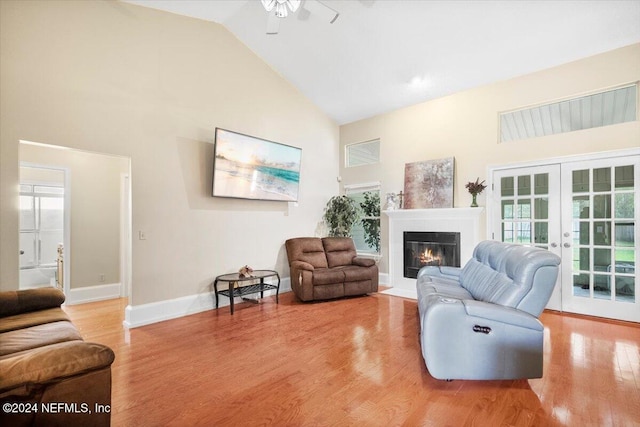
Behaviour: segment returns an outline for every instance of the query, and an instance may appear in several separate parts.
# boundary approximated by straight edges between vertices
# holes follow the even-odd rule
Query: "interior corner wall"
[[[386,193],[403,191],[405,163],[451,157],[455,157],[454,188],[454,207],[470,206],[471,198],[464,186],[466,182],[487,179],[488,167],[553,158],[636,147],[640,146],[640,121],[499,144],[499,113],[528,106],[566,98],[616,86],[640,81],[640,43],[629,46],[535,73],[465,91],[349,124],[340,127],[340,173],[343,185],[381,181],[381,198],[384,203]],[[380,138],[380,164],[344,168],[345,145]],[[383,249],[380,272],[388,272],[388,220],[383,214],[381,224],[381,245]],[[479,205],[485,205],[485,194],[478,196]]]
[[[129,175],[129,158],[99,154],[76,150],[67,150],[24,144],[20,144],[19,153],[20,161],[45,166],[65,168],[69,173],[70,188],[69,195],[71,204],[70,215],[70,248],[65,248],[65,254],[70,261],[70,288],[74,289],[109,284],[121,283],[120,275],[121,175]]]
[[[339,130],[336,124],[222,26],[126,3],[109,1],[74,2],[54,1],[1,1],[0,8],[0,286],[4,289],[18,289],[18,140],[27,140],[131,158],[132,210],[132,292],[130,304],[134,306],[209,292],[215,275],[236,271],[242,264],[278,270],[285,278],[289,274],[283,243],[288,237],[314,235],[326,201],[337,192]],[[214,128],[223,128],[302,148],[300,199],[297,204],[217,198],[211,197]],[[147,239],[138,240],[138,231],[143,231]]]

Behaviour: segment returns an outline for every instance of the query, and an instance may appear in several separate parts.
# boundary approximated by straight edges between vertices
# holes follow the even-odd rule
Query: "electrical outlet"
[[[101,282],[105,282],[105,274],[100,274],[99,277],[99,281]]]

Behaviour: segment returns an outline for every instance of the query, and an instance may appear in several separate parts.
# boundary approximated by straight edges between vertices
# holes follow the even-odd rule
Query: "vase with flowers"
[[[482,193],[482,191],[487,187],[484,183],[485,181],[480,182],[478,177],[475,182],[468,182],[465,186],[465,188],[467,188],[469,192],[472,196],[472,200],[471,207],[478,207],[477,201],[476,198],[478,194]]]

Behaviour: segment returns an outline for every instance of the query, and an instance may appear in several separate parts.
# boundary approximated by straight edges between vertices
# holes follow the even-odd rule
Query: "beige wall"
[[[129,174],[129,159],[122,157],[110,156],[74,150],[63,150],[31,145],[20,144],[19,153],[20,161],[45,166],[64,168],[69,174],[70,188],[69,195],[71,203],[70,216],[70,248],[66,248],[65,253],[70,256],[70,288],[76,288],[98,285],[120,283],[120,219],[121,197],[121,176]],[[104,275],[104,281],[100,281],[100,275]]]
[[[147,240],[133,239],[132,305],[139,305],[208,291],[215,275],[236,270],[245,263],[258,268],[274,268],[288,276],[283,243],[287,237],[313,235],[327,200],[337,192],[339,130],[336,124],[220,25],[118,2],[86,1],[1,1],[0,8],[0,285],[4,290],[17,288],[18,256],[18,140],[35,141],[131,158],[133,233],[144,230]],[[286,203],[211,198],[214,127],[221,127],[303,148],[300,197],[297,208]]]
[[[367,182],[380,181],[383,204],[385,192],[398,192],[403,189],[405,163],[455,156],[454,203],[456,207],[468,206],[472,201],[464,186],[467,182],[487,178],[487,167],[511,163],[627,148],[640,146],[640,121],[502,144],[498,143],[498,113],[506,111],[640,80],[640,43],[627,47],[536,73],[477,88],[342,126],[340,130],[340,173],[343,185]],[[381,142],[381,164],[344,169],[344,145],[351,143],[370,140],[379,137]],[[387,219],[383,214],[382,225],[382,249],[387,247]],[[387,272],[387,255],[384,249],[381,271]],[[485,204],[484,193],[478,199],[480,206]]]

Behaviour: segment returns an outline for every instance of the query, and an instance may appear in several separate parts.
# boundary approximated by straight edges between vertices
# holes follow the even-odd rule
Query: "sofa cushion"
[[[56,288],[50,287],[46,288],[31,289],[14,291],[7,291],[0,293],[0,317],[5,317],[23,313],[31,312],[60,306],[65,301],[65,296],[63,292]]]
[[[329,268],[332,268],[342,266],[351,265],[353,260],[357,255],[354,243],[352,239],[347,237],[329,237],[321,239],[324,247]]]
[[[7,332],[0,333],[0,357],[10,354],[39,347],[66,341],[81,340],[83,339],[70,321],[58,321]]]
[[[316,286],[313,287],[313,296],[314,300],[325,300],[329,299],[340,298],[345,295],[344,290],[344,286],[342,282],[338,284],[332,284]]]
[[[339,268],[344,272],[344,282],[366,281],[370,281],[372,277],[372,272],[371,274],[370,268],[366,267],[354,266],[347,266]]]
[[[328,266],[322,241],[320,238],[302,237],[304,238],[295,238],[287,240],[285,243],[287,254],[290,261],[302,261],[312,265],[314,268],[327,268]]]
[[[313,285],[324,285],[340,283],[341,284],[345,281],[345,273],[340,269],[315,269],[313,273]]]
[[[14,315],[13,316],[5,317],[0,320],[0,333],[53,322],[62,321],[68,321],[69,319],[66,313],[59,307],[39,311]]]
[[[520,290],[515,286],[513,280],[503,273],[496,271],[490,267],[472,258],[462,270],[460,277],[461,285],[477,300],[486,302],[490,302],[507,306],[515,306],[517,301],[514,302],[512,297]]]
[[[79,341],[67,341],[12,354],[0,360],[0,370],[3,374],[0,378],[0,396],[6,391],[25,385],[43,384],[64,378],[75,376],[94,370],[109,367],[115,358],[113,351],[104,345]]]

